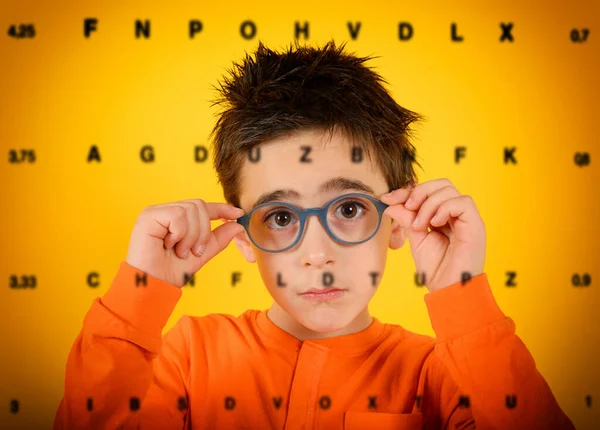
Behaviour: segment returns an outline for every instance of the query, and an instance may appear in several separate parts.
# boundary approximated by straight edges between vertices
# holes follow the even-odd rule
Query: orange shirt
[[[575,429],[571,421],[562,411],[522,340],[515,333],[515,322],[498,308],[484,272],[464,284],[458,283],[423,296],[436,338],[410,332],[398,325],[382,323],[377,318],[362,332],[325,339],[300,341],[272,323],[264,310],[248,310],[237,317],[225,314],[185,315],[162,337],[162,332],[182,293],[181,289],[146,274],[146,285],[136,285],[136,278],[145,274],[123,261],[105,297],[94,299],[67,359],[65,391],[55,418],[53,429],[347,429],[550,429]]]

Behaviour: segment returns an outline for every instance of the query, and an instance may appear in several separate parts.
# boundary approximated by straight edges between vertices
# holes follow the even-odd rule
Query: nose
[[[320,268],[333,261],[333,256],[335,244],[333,239],[329,235],[317,216],[307,216],[304,232],[299,244],[302,255],[302,261],[303,265],[311,265]]]

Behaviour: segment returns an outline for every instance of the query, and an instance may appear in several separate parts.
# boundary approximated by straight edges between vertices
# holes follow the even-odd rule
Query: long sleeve
[[[573,424],[560,408],[549,386],[537,369],[535,361],[523,342],[515,333],[515,322],[500,310],[493,296],[486,274],[482,273],[464,284],[460,282],[425,295],[424,298],[436,337],[435,354],[441,362],[439,388],[439,412],[442,429],[574,429]]]
[[[181,318],[174,327],[162,337],[162,332],[182,293],[179,288],[145,274],[123,261],[110,287],[102,298],[95,298],[83,321],[83,327],[74,342],[67,359],[64,394],[56,413],[53,429],[184,429],[187,400],[186,385],[189,373],[189,356],[187,352],[186,335],[189,325],[188,316]]]

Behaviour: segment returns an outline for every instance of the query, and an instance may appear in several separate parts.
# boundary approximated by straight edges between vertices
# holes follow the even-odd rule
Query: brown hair
[[[220,116],[208,139],[214,135],[214,166],[223,189],[226,202],[240,208],[240,190],[239,173],[253,146],[299,131],[310,129],[330,130],[330,136],[339,128],[344,135],[359,143],[370,161],[369,145],[373,147],[376,157],[376,163],[382,170],[390,190],[405,187],[410,181],[418,182],[412,163],[422,166],[415,160],[416,150],[410,141],[411,133],[410,124],[426,118],[397,104],[380,83],[388,84],[380,75],[362,64],[373,57],[360,58],[344,52],[345,42],[338,48],[332,39],[321,48],[300,47],[297,42],[286,52],[278,53],[266,47],[260,41],[254,59],[247,55],[242,64],[236,64],[219,84],[218,95],[211,105],[220,104],[226,105],[226,109]]]

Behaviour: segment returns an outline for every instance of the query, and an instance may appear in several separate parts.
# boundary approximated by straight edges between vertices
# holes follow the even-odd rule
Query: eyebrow
[[[335,191],[358,190],[370,194],[374,196],[375,192],[371,187],[359,180],[343,177],[334,177],[321,184],[319,191],[325,193]],[[292,189],[279,189],[272,192],[266,193],[260,196],[254,204],[252,208],[268,202],[284,199],[298,199],[302,196],[298,192]]]

